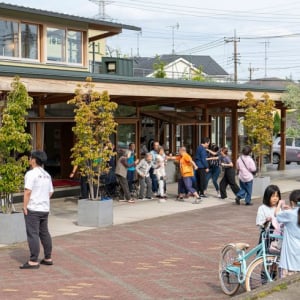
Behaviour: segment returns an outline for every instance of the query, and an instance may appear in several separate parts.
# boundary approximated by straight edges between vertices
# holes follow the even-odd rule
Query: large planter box
[[[102,201],[95,201],[87,199],[78,200],[78,226],[95,227],[104,227],[113,225],[113,199]]]
[[[24,217],[23,213],[18,213],[6,214],[0,213],[0,244],[4,244],[6,245],[21,242],[23,242],[27,240],[26,230]]]
[[[270,183],[271,181],[269,176],[265,176],[267,177],[255,177],[253,181],[253,185],[252,196],[261,197],[264,195],[264,192],[267,186],[271,184]]]

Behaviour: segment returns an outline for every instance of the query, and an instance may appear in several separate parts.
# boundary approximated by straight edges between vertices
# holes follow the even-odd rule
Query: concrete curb
[[[294,274],[296,275],[289,276],[285,278],[281,279],[278,280],[261,287],[250,292],[244,293],[231,298],[231,299],[236,300],[253,300],[262,299],[270,295],[271,294],[278,292],[283,292],[291,285],[300,282],[300,274]]]

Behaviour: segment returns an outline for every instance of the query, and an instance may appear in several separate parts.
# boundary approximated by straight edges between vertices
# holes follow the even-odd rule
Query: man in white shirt
[[[54,264],[51,258],[52,248],[52,240],[48,228],[48,218],[50,207],[50,199],[53,193],[53,188],[51,176],[42,168],[47,159],[47,156],[45,152],[36,150],[31,153],[30,162],[31,170],[26,173],[25,178],[25,184],[23,204],[23,209],[25,220],[27,236],[27,239],[30,251],[30,260],[19,267],[22,269],[39,269],[40,264],[49,265]],[[40,240],[44,249],[44,257],[39,264],[38,260],[40,249]]]

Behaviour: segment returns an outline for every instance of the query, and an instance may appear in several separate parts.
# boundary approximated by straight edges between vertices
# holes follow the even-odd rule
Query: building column
[[[137,120],[136,129],[136,142],[135,140],[136,148],[136,154],[138,158],[140,158],[140,154],[141,140],[141,135],[142,127],[141,129],[142,123],[142,121],[140,113],[140,107],[137,106],[136,109],[136,113],[138,121]]]
[[[36,149],[40,150],[44,150],[44,122],[37,122],[36,125]],[[45,109],[44,105],[40,103],[40,101],[37,102],[38,108],[38,114],[39,118],[45,118]]]
[[[200,128],[202,128],[201,133],[201,138],[204,137],[209,137],[209,125],[204,125]],[[209,122],[208,108],[207,110],[207,108],[203,108],[202,111],[202,120],[207,123]]]
[[[236,107],[233,107],[231,110],[231,130],[232,148],[232,161],[235,166],[236,162],[238,155],[238,112]]]
[[[286,162],[286,109],[285,107],[281,107],[281,120],[280,135],[281,139],[280,148],[280,160],[278,166],[278,170],[285,170]]]

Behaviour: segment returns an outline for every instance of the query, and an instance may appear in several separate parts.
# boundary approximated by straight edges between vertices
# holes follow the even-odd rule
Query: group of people
[[[230,158],[227,147],[220,148],[215,144],[210,144],[210,139],[206,137],[201,140],[201,144],[197,148],[194,160],[188,153],[185,147],[180,147],[178,155],[174,156],[165,154],[164,149],[157,141],[153,141],[151,151],[143,153],[143,157],[141,160],[137,159],[136,148],[134,143],[129,144],[128,149],[124,149],[116,161],[116,166],[113,168],[115,177],[120,186],[121,194],[119,200],[134,204],[135,200],[133,196],[134,184],[137,180],[140,186],[138,200],[150,199],[154,196],[161,200],[159,202],[165,202],[167,198],[166,191],[166,164],[168,160],[173,160],[177,162],[179,167],[178,194],[177,200],[182,200],[190,195],[194,197],[194,203],[200,203],[200,199],[207,197],[206,193],[210,179],[211,179],[216,190],[217,196],[222,199],[227,199],[227,186],[229,185],[235,195],[235,203],[239,206],[241,199],[245,199],[246,206],[252,205],[251,201],[253,180],[256,169],[255,163],[251,156],[251,146],[245,146],[242,151],[242,155],[238,159],[236,163],[236,169]],[[221,168],[224,168],[224,174],[222,179],[218,182],[219,177],[221,173]],[[236,172],[238,172],[239,182],[239,186],[236,182]],[[75,173],[73,169],[70,178]],[[147,149],[144,144],[143,151]]]
[[[279,265],[281,272],[280,277],[282,278],[300,271],[300,194],[300,190],[296,190],[292,191],[289,197],[289,205],[281,198],[281,193],[279,187],[275,185],[270,185],[265,190],[263,198],[263,204],[258,209],[256,220],[256,224],[260,229],[260,242],[262,237],[262,233],[268,228],[274,229],[274,233],[283,235],[283,242],[277,241],[276,247],[280,254],[280,261]]]
[[[217,145],[213,144],[211,146],[209,138],[203,138],[200,145],[197,148],[195,156],[195,160],[190,160],[189,166],[194,168],[194,171],[190,170],[189,176],[185,176],[185,172],[181,172],[181,178],[179,181],[179,199],[182,199],[190,194],[196,197],[199,199],[207,197],[206,191],[207,191],[209,180],[211,179],[216,190],[217,196],[222,199],[227,199],[227,186],[230,186],[235,196],[235,204],[240,205],[241,199],[245,199],[245,203],[247,206],[252,205],[251,199],[254,174],[256,171],[256,165],[251,156],[252,148],[247,145],[243,147],[242,154],[236,161],[236,169],[228,153],[228,148],[224,147],[220,149]],[[221,173],[221,166],[225,173],[218,184],[218,179]],[[184,147],[181,147],[178,155],[182,157],[181,152],[186,152]],[[191,177],[183,189],[182,181],[187,182],[186,177]],[[236,174],[238,172],[239,181],[240,187],[236,182]],[[185,162],[185,158],[181,158],[180,166]],[[192,181],[192,190],[189,186]]]
[[[48,229],[48,219],[50,204],[50,199],[53,193],[53,187],[51,177],[43,168],[43,164],[48,159],[44,151],[32,151],[30,158],[30,163],[31,169],[26,173],[25,178],[23,206],[28,243],[30,251],[30,256],[29,260],[19,267],[22,269],[38,269],[41,264],[49,266],[53,265],[52,256],[52,241]],[[281,197],[281,193],[279,187],[275,185],[271,185],[266,188],[263,198],[263,203],[258,209],[256,221],[256,225],[259,226],[261,234],[267,228],[272,227],[277,233],[283,235],[280,263],[281,277],[293,274],[300,271],[300,190],[294,190],[290,195],[288,205]],[[203,168],[208,173],[206,161],[202,160],[203,166],[199,162],[201,148],[199,151],[195,163],[184,147],[181,147],[178,156],[169,156],[169,158],[178,161],[181,175],[179,188],[180,194],[188,192],[194,195],[195,201],[199,201],[200,196],[197,190],[193,188],[193,179],[195,169],[200,178],[204,175]],[[158,170],[160,167],[159,163],[161,158],[157,159],[157,164],[155,168],[153,166],[153,155],[150,153],[146,153],[145,157],[140,161],[135,160],[127,162],[130,157],[130,152],[127,151],[119,158],[117,166],[120,170],[117,175],[123,178],[121,182],[126,192],[125,181],[125,175],[128,186],[127,175],[124,170],[134,166],[140,177],[140,183],[144,182],[147,188],[147,196],[152,196],[149,191],[152,186],[152,182],[150,183],[150,169]],[[250,147],[244,148],[243,156],[239,157],[238,170],[243,173],[243,164],[245,170],[251,167],[248,159]],[[253,177],[244,175],[239,179],[244,181],[245,185],[241,184],[242,189],[236,189],[236,194],[240,197],[245,196],[249,191],[252,185],[247,180]],[[224,148],[221,151],[221,165],[228,169],[232,168],[232,162],[228,160],[228,156]],[[44,249],[44,258],[39,262],[40,240]],[[161,178],[157,176],[160,193],[164,193],[165,184],[160,184]],[[155,156],[162,156],[164,165],[165,161],[159,147],[155,146],[158,150]],[[204,140],[202,147],[208,147],[208,140]],[[218,152],[212,151],[212,155],[216,156]],[[204,192],[205,186],[203,185],[200,191]],[[165,173],[152,172],[160,175]],[[234,176],[230,172],[230,176]],[[141,189],[143,193],[143,185]]]
[[[144,158],[140,160],[136,159],[135,148],[135,143],[129,143],[129,149],[125,149],[117,160],[115,173],[121,189],[121,196],[119,201],[125,201],[129,203],[134,203],[135,199],[132,197],[133,187],[133,183],[138,176],[139,186],[140,186],[138,200],[151,199],[154,194],[161,202],[165,202],[167,197],[166,194],[166,163],[168,158],[165,154],[164,149],[158,142],[154,142],[152,150],[144,154]]]

